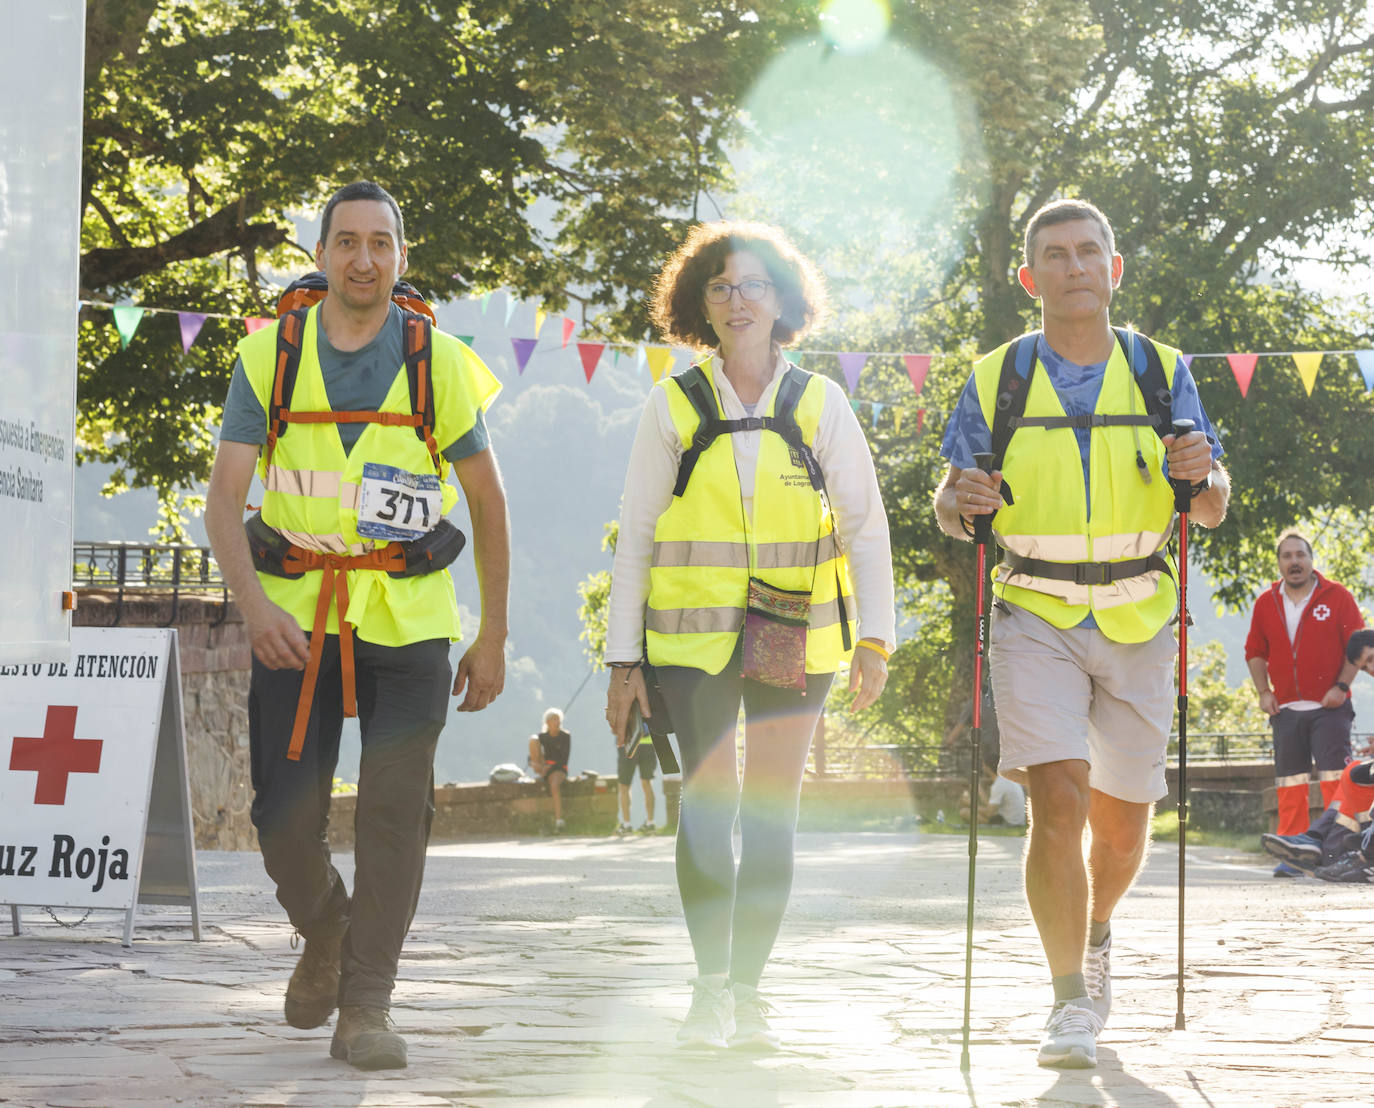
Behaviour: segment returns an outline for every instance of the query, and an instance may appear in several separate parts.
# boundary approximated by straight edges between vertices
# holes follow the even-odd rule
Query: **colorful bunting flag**
[[[673,364],[673,350],[668,347],[653,347],[648,350],[646,355],[651,376],[654,382],[659,381]]]
[[[535,336],[538,337],[542,329],[543,324],[546,317],[546,313],[542,306],[536,308],[535,319]]]
[[[1311,395],[1323,355],[1321,352],[1303,352],[1292,355],[1307,394]]]
[[[505,313],[505,325],[508,327],[515,311],[518,306],[518,302],[513,295],[508,294],[507,299]]]
[[[1258,356],[1257,354],[1237,354],[1226,354],[1227,360],[1233,372],[1243,398],[1246,396],[1254,371]]]
[[[870,405],[872,409],[871,414],[872,427],[876,430],[878,426],[879,418],[883,405],[879,402],[874,402]]]
[[[458,335],[457,338],[464,344],[469,347],[471,347],[475,337],[474,335]]]
[[[516,357],[518,375],[522,374],[537,344],[537,338],[512,338],[512,343]]]
[[[566,348],[576,327],[575,321],[565,316],[562,320],[562,348]]]
[[[903,417],[903,409],[900,405],[894,408],[894,434],[900,436]]]
[[[637,372],[643,371],[647,365],[645,348],[641,345],[636,347],[635,360],[635,367]]]
[[[184,311],[178,311],[177,315],[179,320],[181,339],[184,353],[189,353],[190,348],[201,330],[207,318],[207,314]]]
[[[139,325],[145,313],[145,309],[133,306],[116,306],[112,309],[115,325],[121,341],[121,348],[127,348]]]
[[[1374,350],[1369,351],[1360,351],[1353,354],[1368,389],[1374,389]]]
[[[1181,353],[1180,357],[1185,367],[1189,369],[1194,358],[1194,354]]]
[[[926,413],[926,409],[921,408],[917,410],[916,417],[916,429],[918,434],[923,433]]]
[[[479,305],[481,314],[485,316],[492,294],[490,291],[481,295],[479,299]]]
[[[577,349],[587,382],[590,383],[606,344],[578,342]]]
[[[248,334],[252,334],[266,326],[273,324],[275,321],[269,318],[255,317],[245,317],[243,323]]]
[[[866,353],[849,352],[836,354],[848,386],[848,391],[853,395],[861,373],[870,355]]]
[[[849,402],[852,410],[857,414],[859,410],[861,401],[856,398],[851,398]]]
[[[908,354],[902,356],[916,395],[920,394],[932,360],[932,355]]]

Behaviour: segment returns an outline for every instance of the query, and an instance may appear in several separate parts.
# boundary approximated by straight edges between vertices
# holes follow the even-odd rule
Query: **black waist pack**
[[[405,556],[405,567],[400,570],[387,570],[388,575],[398,579],[428,574],[445,568],[457,559],[466,544],[466,538],[463,532],[444,518],[435,528],[420,538],[401,545]],[[276,530],[264,522],[259,511],[244,522],[254,567],[261,572],[288,579],[298,579],[305,574],[286,570],[283,562],[293,545]]]

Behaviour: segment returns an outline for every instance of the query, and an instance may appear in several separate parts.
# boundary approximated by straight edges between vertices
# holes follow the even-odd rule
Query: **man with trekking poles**
[[[951,465],[934,498],[940,528],[956,538],[972,538],[982,516],[1005,553],[994,574],[990,660],[1000,731],[1002,773],[1025,774],[1032,815],[1025,862],[1025,893],[1049,962],[1055,999],[1037,1058],[1041,1065],[1074,1068],[1096,1065],[1096,1041],[1111,1008],[1111,915],[1144,860],[1153,802],[1166,795],[1165,760],[1174,709],[1175,623],[1186,584],[1186,553],[1180,566],[1169,551],[1177,510],[1205,527],[1216,527],[1225,516],[1230,486],[1218,444],[1186,364],[1176,350],[1110,324],[1109,304],[1124,270],[1109,223],[1096,206],[1064,199],[1041,207],[1027,224],[1019,282],[1041,305],[1043,327],[979,358],[952,417],[941,450]],[[1092,830],[1086,859],[1082,832]]]

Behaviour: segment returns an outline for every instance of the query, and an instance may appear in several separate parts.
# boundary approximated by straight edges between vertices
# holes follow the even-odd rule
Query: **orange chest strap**
[[[352,630],[345,617],[349,603],[346,571],[357,569],[397,571],[405,569],[405,553],[401,544],[393,542],[361,555],[339,555],[307,550],[293,544],[283,558],[283,568],[292,574],[317,569],[323,571],[310,642],[309,658],[303,680],[287,756],[289,760],[300,761],[321,662],[331,599],[336,613],[339,631],[341,675],[345,717],[357,717],[355,674]]]

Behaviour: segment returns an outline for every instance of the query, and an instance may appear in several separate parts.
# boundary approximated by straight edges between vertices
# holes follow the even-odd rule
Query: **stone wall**
[[[133,627],[168,627],[175,621],[178,637],[188,769],[196,846],[202,849],[256,850],[256,837],[248,815],[251,792],[247,716],[247,696],[251,655],[245,628],[235,606],[216,597],[180,596],[174,608],[171,596],[125,597],[121,605],[114,593],[82,589],[73,621],[78,626],[118,626]]]

